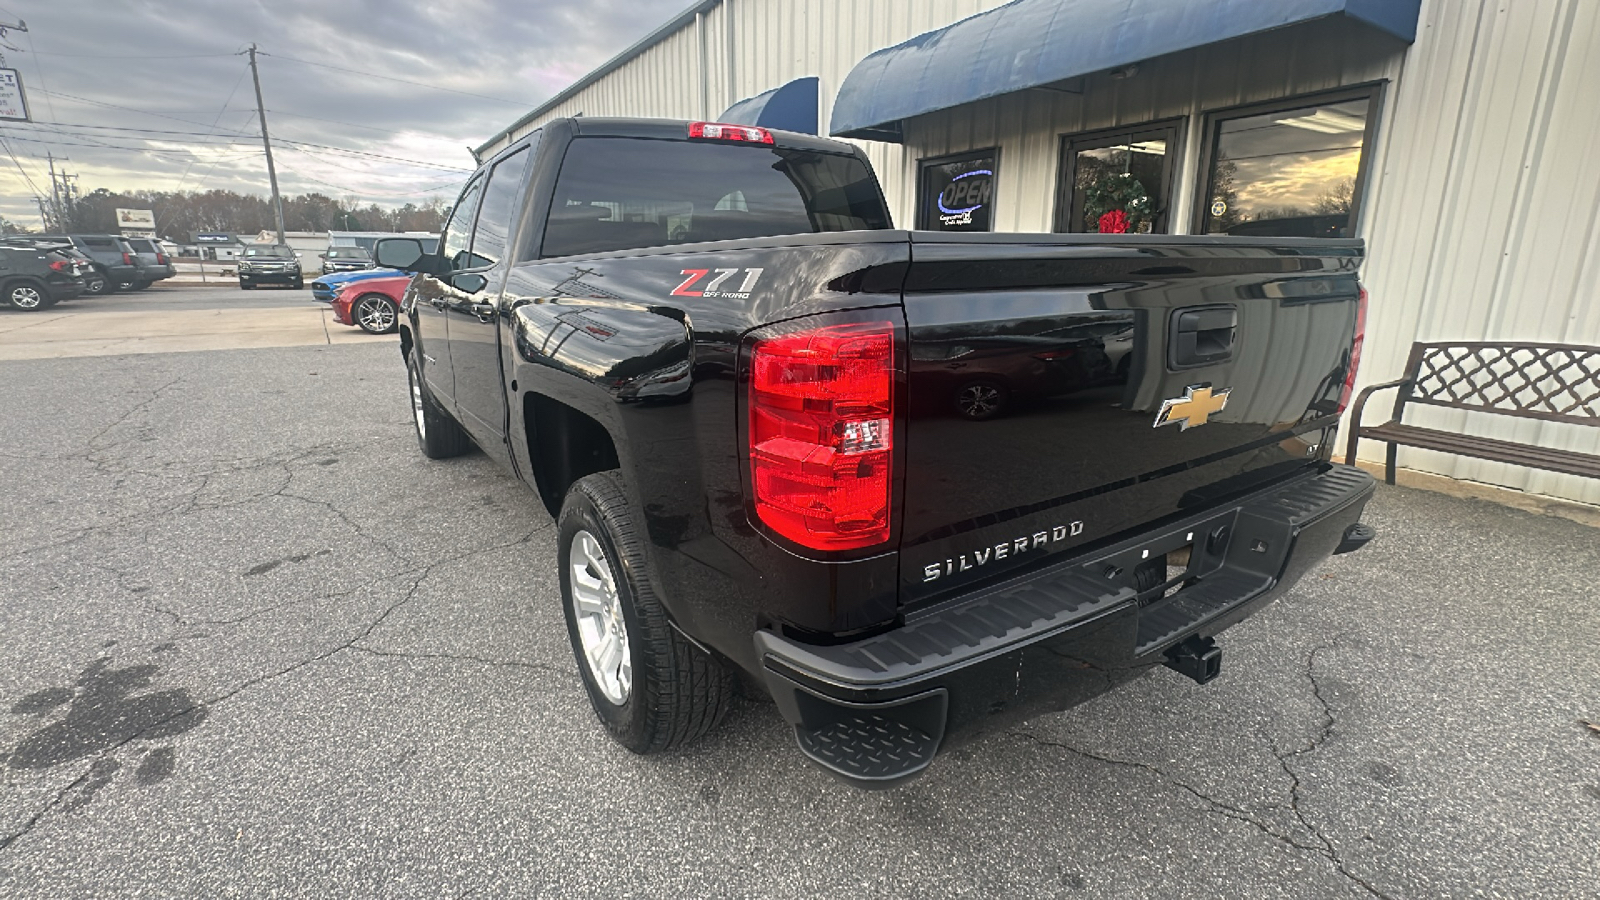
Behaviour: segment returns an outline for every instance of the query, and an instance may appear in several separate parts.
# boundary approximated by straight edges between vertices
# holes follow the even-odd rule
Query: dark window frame
[[[915,230],[940,232],[923,224],[929,221],[934,198],[927,194],[927,172],[930,167],[985,158],[993,158],[992,168],[995,190],[991,206],[998,207],[999,174],[1001,170],[1001,149],[999,145],[933,157],[919,158],[918,163],[916,188],[917,194],[917,203],[915,221]],[[994,209],[991,208],[989,233],[997,233]]]
[[[1297,95],[1279,100],[1235,106],[1205,111],[1199,157],[1202,190],[1195,195],[1191,221],[1191,233],[1198,236],[1207,235],[1206,221],[1214,189],[1214,156],[1222,123],[1236,119],[1363,99],[1368,100],[1368,111],[1357,174],[1353,187],[1350,219],[1352,238],[1361,233],[1363,203],[1388,81],[1381,80],[1329,90]]]
[[[495,184],[495,176],[501,174],[501,168],[520,155],[526,154],[521,161],[520,171],[513,186],[510,202],[510,219],[505,223],[506,229],[505,238],[499,250],[499,256],[495,261],[474,265],[460,271],[473,271],[492,268],[508,258],[515,243],[517,227],[521,218],[521,203],[527,184],[534,148],[532,143],[519,142],[504,153],[499,155],[485,167],[484,186],[480,192],[477,208],[473,214],[472,227],[467,251],[469,260],[475,261],[482,258],[477,252],[480,226],[484,210],[484,203]]]
[[[1073,207],[1073,189],[1076,179],[1076,156],[1078,152],[1109,147],[1125,142],[1117,139],[1125,138],[1130,142],[1142,135],[1166,132],[1168,149],[1165,155],[1162,177],[1165,193],[1151,234],[1170,234],[1173,221],[1173,209],[1183,156],[1183,145],[1188,123],[1186,115],[1123,126],[1061,135],[1053,225],[1053,233],[1088,233],[1073,230],[1079,219]]]

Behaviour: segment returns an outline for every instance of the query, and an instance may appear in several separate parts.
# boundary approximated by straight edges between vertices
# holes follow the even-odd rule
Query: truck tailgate
[[[914,606],[1054,559],[1319,465],[1332,436],[1357,324],[1360,241],[1220,238],[1109,239],[1104,237],[918,236],[904,290],[909,349],[901,569],[901,604]],[[1139,577],[1161,583],[1184,560],[1176,554]]]

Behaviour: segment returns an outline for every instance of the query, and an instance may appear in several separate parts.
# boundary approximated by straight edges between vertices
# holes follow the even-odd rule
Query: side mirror
[[[468,294],[475,294],[481,292],[487,285],[487,280],[484,276],[474,273],[463,273],[451,277],[451,283],[456,289]]]
[[[431,272],[425,261],[426,254],[420,241],[414,238],[389,238],[378,240],[375,245],[373,256],[379,266],[410,272]]]

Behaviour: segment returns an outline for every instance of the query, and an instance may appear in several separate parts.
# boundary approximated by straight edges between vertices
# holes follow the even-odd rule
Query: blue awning
[[[843,82],[832,111],[830,133],[835,136],[899,141],[900,120],[982,99],[1046,85],[1188,49],[1310,21],[1338,17],[1358,21],[1410,44],[1414,40],[1422,0],[1019,0],[871,54],[856,65]]]
[[[818,112],[819,78],[807,77],[789,82],[779,87],[735,103],[718,118],[719,122],[763,127],[810,134],[818,134]]]

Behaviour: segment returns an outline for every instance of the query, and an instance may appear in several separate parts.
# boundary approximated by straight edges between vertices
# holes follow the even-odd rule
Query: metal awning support
[[[866,56],[845,78],[833,108],[829,131],[832,136],[899,141],[902,120],[1007,93],[1049,86],[1169,54],[1284,27],[1333,18],[1351,19],[1404,43],[1414,42],[1421,0],[1019,0]]]

